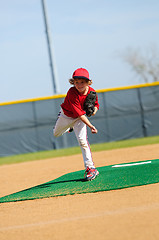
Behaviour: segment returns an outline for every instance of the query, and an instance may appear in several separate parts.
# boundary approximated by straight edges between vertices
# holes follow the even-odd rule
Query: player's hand
[[[91,129],[92,134],[97,133],[99,131],[93,126]]]

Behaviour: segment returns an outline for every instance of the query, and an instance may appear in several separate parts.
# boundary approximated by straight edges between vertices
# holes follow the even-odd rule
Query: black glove
[[[86,115],[89,117],[93,114],[95,107],[96,97],[96,93],[97,92],[91,91],[90,92],[87,96],[84,103],[84,110],[86,111]]]

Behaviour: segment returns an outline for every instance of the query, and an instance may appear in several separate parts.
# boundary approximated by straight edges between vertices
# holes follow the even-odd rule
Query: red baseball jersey
[[[89,89],[87,95],[84,95],[78,92],[78,91],[75,87],[71,87],[68,91],[64,101],[65,102],[61,104],[61,106],[63,110],[65,115],[69,117],[76,118],[77,118],[82,115],[86,114],[86,113],[83,108],[83,105],[85,100],[87,96],[90,92],[91,91],[96,91],[91,87],[89,85]],[[99,109],[98,97],[98,95],[95,104],[95,106]]]

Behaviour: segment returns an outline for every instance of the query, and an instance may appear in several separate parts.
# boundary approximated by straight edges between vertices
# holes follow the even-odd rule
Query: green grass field
[[[22,162],[38,160],[42,159],[53,158],[57,157],[74,155],[80,153],[81,153],[80,147],[71,147],[73,148],[62,149],[45,151],[32,153],[22,154],[12,156],[0,157],[0,165],[17,163]],[[91,147],[92,152],[99,151],[115,149],[131,147],[145,145],[154,144],[159,143],[159,136],[154,136],[152,137],[141,138],[126,140],[113,142],[96,144],[92,144]]]

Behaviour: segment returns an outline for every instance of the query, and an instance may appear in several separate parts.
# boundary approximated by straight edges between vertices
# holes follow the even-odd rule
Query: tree
[[[159,81],[159,52],[156,46],[152,46],[143,52],[139,49],[133,49],[131,48],[127,49],[125,53],[122,57],[125,62],[129,64],[129,65],[132,69],[137,75],[138,76],[147,83],[150,82],[154,82]]]

